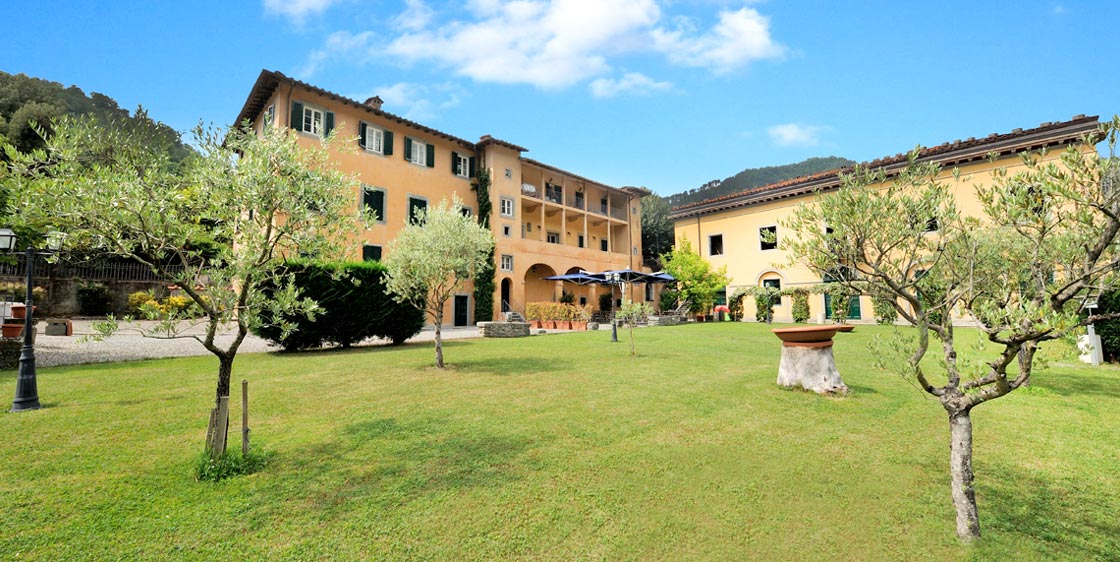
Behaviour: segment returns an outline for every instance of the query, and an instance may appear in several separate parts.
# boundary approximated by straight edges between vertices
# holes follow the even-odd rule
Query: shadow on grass
[[[300,501],[326,516],[343,516],[346,512],[370,509],[391,510],[416,501],[428,501],[441,492],[499,486],[517,479],[515,459],[529,446],[527,440],[487,432],[484,428],[466,428],[440,419],[424,418],[401,421],[391,417],[360,422],[342,428],[335,440],[290,453],[287,460],[275,459],[274,464],[287,463],[297,476],[288,485],[297,484]],[[279,498],[260,498],[275,506],[254,516],[253,526],[264,526],[281,510],[293,507]],[[282,490],[272,490],[268,495],[283,494]]]
[[[1076,475],[1052,479],[1014,467],[997,465],[982,468],[984,474],[1000,474],[1000,478],[977,478],[977,484],[982,530],[990,537],[999,533],[1001,542],[1037,545],[1039,559],[1104,560],[1120,561],[1120,523],[1113,516],[1114,510],[1101,505],[1100,493],[1092,488],[1093,484]],[[993,550],[1003,548],[992,545]]]
[[[1047,373],[1040,377],[1032,377],[1032,384],[1063,396],[1101,396],[1113,398],[1120,398],[1120,377],[1113,373],[1102,375],[1079,373],[1065,373],[1057,371]]]
[[[452,362],[461,369],[479,372],[487,372],[502,376],[570,370],[573,368],[571,362],[554,357],[524,357],[508,356],[504,357],[488,356],[484,358],[457,360]]]

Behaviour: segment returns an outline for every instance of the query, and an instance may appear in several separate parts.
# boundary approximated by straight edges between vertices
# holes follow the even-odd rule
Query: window
[[[511,237],[511,229],[510,225],[503,225],[503,235],[506,237]]]
[[[267,130],[275,121],[275,105],[269,105],[266,110],[265,115],[264,121],[262,125],[262,130]]]
[[[290,124],[292,129],[318,136],[324,136],[330,134],[334,127],[334,113],[315,107],[307,106],[301,102],[293,102],[291,107]]]
[[[472,209],[469,207],[463,206],[460,210],[461,215],[465,217],[471,217],[472,215]]]
[[[532,228],[531,223],[526,223],[525,226],[525,231],[528,232],[532,232]]]
[[[562,186],[546,183],[545,188],[546,200],[556,203],[562,203]]]
[[[722,234],[709,235],[709,256],[715,256],[722,255],[724,252]]]
[[[651,283],[645,283],[645,301],[654,301],[654,285]]]
[[[762,281],[762,287],[769,287],[781,291],[781,284],[780,279],[766,279]]]
[[[608,214],[608,199],[606,198],[602,198],[600,202],[601,212],[601,214]]]
[[[635,245],[635,247],[632,247],[632,255],[638,255],[638,249]]]
[[[577,238],[578,246],[578,247],[583,248],[585,247],[585,237],[583,234],[579,234]]]
[[[605,251],[603,252],[609,251],[608,240],[604,238],[600,241],[601,251]]]
[[[514,202],[512,198],[502,197],[500,200],[500,212],[501,216],[512,217],[514,214]]]
[[[505,177],[508,179],[512,179],[512,170],[508,168],[506,168],[505,171]]]
[[[452,151],[452,173],[459,177],[466,178],[473,176],[473,159],[467,155]]]
[[[584,208],[584,193],[581,191],[575,193],[575,207],[582,209]]]
[[[434,145],[428,144],[405,136],[405,159],[415,164],[428,167],[433,168],[435,164],[435,156]]]
[[[385,222],[385,190],[363,186],[362,199],[362,204],[374,214],[378,222]]]
[[[382,256],[382,247],[378,245],[365,244],[363,247],[363,254],[362,256],[364,261],[380,261]]]
[[[933,217],[927,220],[926,225],[925,231],[930,232],[939,231],[939,223],[937,217]]]
[[[311,107],[304,107],[303,116],[303,127],[302,131],[321,136],[323,135],[324,115],[322,111]]]
[[[425,199],[417,197],[409,197],[408,214],[408,219],[410,224],[418,224],[417,214],[418,210],[426,211],[427,206],[427,202]]]
[[[500,269],[504,271],[513,272],[513,255],[506,255],[502,254],[500,258]]]
[[[384,150],[386,135],[384,130],[371,126],[364,122],[359,124],[359,145],[368,152],[379,154],[384,154]]]
[[[778,245],[777,236],[777,226],[767,226],[759,229],[760,237],[760,244],[761,250],[771,250],[776,249]]]
[[[547,243],[558,244],[560,243],[560,234],[557,232],[547,232]]]

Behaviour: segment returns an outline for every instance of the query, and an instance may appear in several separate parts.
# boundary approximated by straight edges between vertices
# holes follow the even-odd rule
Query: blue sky
[[[487,133],[530,149],[528,156],[611,185],[644,185],[665,196],[731,175],[744,168],[794,162],[810,156],[837,155],[863,161],[927,145],[1064,120],[1081,113],[1106,117],[1120,111],[1120,82],[1112,22],[1120,20],[1120,3],[1111,1],[927,2],[732,2],[716,0],[475,0],[459,3],[434,1],[263,0],[255,2],[40,2],[21,5],[20,23],[0,34],[0,70],[31,75],[108,94],[130,109],[142,104],[157,118],[184,132],[200,121],[225,125],[235,118],[261,68],[276,70],[349,97],[382,96],[386,110],[470,140]]]

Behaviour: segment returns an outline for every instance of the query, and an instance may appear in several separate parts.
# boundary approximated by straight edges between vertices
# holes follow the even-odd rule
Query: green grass
[[[192,479],[212,398],[217,363],[208,357],[39,370],[42,411],[0,415],[0,560],[236,560],[1120,560],[1120,464],[1116,433],[1120,423],[1120,369],[1081,367],[1062,357],[1037,374],[1033,387],[975,410],[977,493],[984,538],[971,548],[957,544],[948,481],[948,426],[939,404],[901,378],[875,370],[866,347],[871,335],[888,329],[862,326],[835,346],[838,366],[853,394],[841,400],[775,387],[779,342],[763,325],[727,323],[637,330],[639,357],[630,358],[628,343],[611,344],[605,331],[508,340],[452,341],[445,346],[450,370],[434,370],[431,344],[290,355],[242,355],[235,365],[235,382],[250,379],[252,438],[272,455],[263,472],[213,483]],[[0,374],[0,396],[14,394],[14,372]],[[229,439],[238,444],[240,415],[233,415]]]

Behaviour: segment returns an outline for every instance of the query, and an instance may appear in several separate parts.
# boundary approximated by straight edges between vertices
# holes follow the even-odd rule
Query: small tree
[[[676,280],[680,299],[690,302],[690,312],[695,314],[709,311],[715,302],[716,294],[729,283],[725,265],[713,270],[710,263],[693,250],[688,239],[683,237],[670,254],[662,257],[666,272],[673,276]]]
[[[316,303],[298,297],[280,266],[285,252],[307,256],[340,255],[346,250],[339,244],[361,224],[352,200],[357,181],[332,169],[326,145],[302,148],[290,130],[274,126],[261,136],[248,129],[229,132],[195,130],[201,157],[187,160],[182,171],[174,172],[165,150],[150,140],[160,133],[148,122],[102,125],[90,118],[62,118],[43,149],[24,155],[8,149],[11,162],[3,181],[12,190],[14,215],[27,224],[56,228],[68,233],[67,246],[128,257],[150,267],[159,277],[177,284],[201,312],[205,335],[184,335],[186,310],[146,308],[150,316],[161,321],[152,328],[138,329],[147,337],[196,339],[219,360],[215,404],[207,434],[207,449],[213,459],[224,454],[228,423],[228,401],[234,360],[241,343],[264,309],[276,314],[313,312]],[[220,329],[232,323],[235,337],[223,346],[216,338]],[[259,290],[265,283],[282,287],[266,300]],[[105,336],[120,328],[114,318],[100,327]]]
[[[390,244],[390,251],[385,261],[388,270],[387,287],[401,301],[411,301],[431,316],[434,324],[436,365],[441,369],[445,367],[442,347],[441,330],[445,307],[448,300],[490,263],[494,242],[491,232],[460,212],[463,203],[456,195],[450,203],[445,198],[431,210],[417,209],[413,218]]]
[[[842,178],[841,189],[797,210],[787,224],[797,235],[786,240],[786,247],[796,259],[822,275],[840,266],[852,267],[854,274],[841,280],[853,292],[892,297],[896,312],[917,328],[914,337],[898,340],[892,348],[902,353],[900,360],[879,355],[880,361],[901,366],[904,375],[915,379],[922,390],[937,398],[949,420],[951,491],[957,515],[957,535],[965,541],[981,535],[973,485],[971,409],[1029,384],[1038,347],[1106,316],[1080,317],[1079,300],[1117,286],[1120,260],[1115,242],[1120,231],[1120,190],[1101,180],[1112,177],[1118,162],[1072,146],[1061,155],[1062,165],[1041,163],[1037,154],[1023,154],[1024,170],[1011,176],[1005,169],[996,170],[994,184],[975,186],[984,217],[962,218],[937,166],[916,163],[917,151],[911,154],[910,165],[888,184],[882,172],[859,170]],[[957,354],[953,312],[970,315],[995,349],[987,362],[974,362]],[[930,372],[922,360],[930,348],[930,334],[940,341],[940,373]],[[1113,154],[1120,126],[1120,117],[1101,130]],[[822,223],[833,228],[832,236],[822,232]]]
[[[787,291],[791,298],[791,314],[792,318],[795,323],[804,323],[810,318],[809,297],[809,290],[799,287]]]
[[[653,313],[652,307],[644,302],[631,302],[624,303],[617,314],[617,320],[624,322],[628,325],[629,336],[631,345],[631,355],[636,357],[636,351],[634,337],[634,325],[646,318]]]

